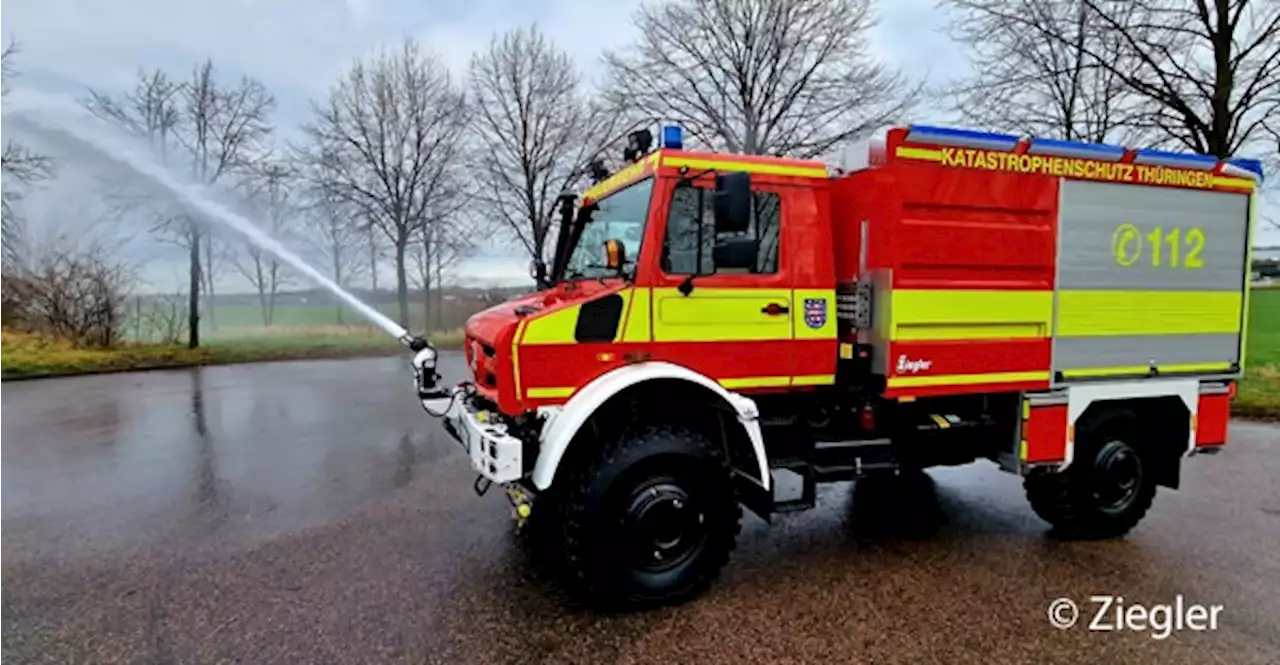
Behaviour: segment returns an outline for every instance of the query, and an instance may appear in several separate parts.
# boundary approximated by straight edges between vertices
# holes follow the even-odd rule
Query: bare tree
[[[90,111],[146,139],[166,164],[174,163],[179,154],[182,162],[190,164],[192,178],[205,185],[221,184],[230,174],[242,174],[263,151],[262,143],[272,130],[268,120],[275,107],[275,100],[258,81],[246,77],[233,85],[220,84],[211,60],[194,69],[189,81],[178,83],[160,70],[140,73],[134,90],[117,96],[91,89],[84,104]],[[164,210],[159,213],[158,226],[188,252],[188,347],[199,346],[201,291],[207,293],[206,303],[212,308],[214,286],[220,277],[225,251],[189,213]]]
[[[3,292],[6,326],[17,326],[69,341],[80,346],[110,348],[118,342],[124,330],[128,290],[134,284],[132,271],[103,245],[78,248],[65,241],[32,258],[31,267],[6,275]]]
[[[1257,0],[1079,0],[1086,13],[1085,22],[1103,38],[1079,45],[1089,65],[1115,76],[1144,101],[1132,122],[1136,128],[1153,131],[1192,151],[1222,158],[1257,150],[1269,127],[1280,122],[1280,2]],[[1022,32],[1026,39],[1050,40],[1062,44],[1078,43],[1075,35],[1058,24],[1040,23],[1018,10],[1022,3],[1012,3],[988,9],[1004,32]],[[1116,54],[1102,49],[1103,45],[1116,45]]]
[[[190,321],[187,312],[188,299],[185,293],[160,295],[152,299],[149,309],[140,314],[141,324],[147,327],[149,338],[154,338],[164,344],[177,344],[186,334],[186,327]]]
[[[423,53],[415,41],[407,40],[396,52],[386,52],[369,61],[357,59],[345,76],[337,83],[324,103],[314,105],[315,117],[303,127],[310,143],[311,160],[321,167],[321,183],[361,212],[390,243],[394,253],[400,324],[408,322],[408,288],[406,260],[410,244],[421,229],[443,218],[460,203],[459,157],[466,128],[467,113],[464,95],[452,84],[447,69],[434,57]]]
[[[5,141],[0,159],[0,171],[4,178],[4,187],[0,195],[0,245],[3,249],[3,261],[11,265],[17,265],[26,257],[26,235],[24,221],[16,208],[22,196],[21,189],[52,177],[54,173],[54,164],[48,157],[37,153],[15,141]],[[10,91],[10,83],[17,75],[13,59],[19,50],[18,44],[12,40],[0,55],[0,97],[7,96]]]
[[[471,58],[470,81],[475,110],[474,132],[477,138],[473,162],[479,191],[476,196],[486,212],[514,234],[530,257],[541,261],[537,280],[543,282],[551,229],[555,223],[555,199],[560,193],[573,187],[581,178],[587,160],[601,148],[620,116],[588,101],[580,89],[580,77],[570,57],[546,39],[535,27],[514,30],[492,40],[487,50]]]
[[[443,279],[444,272],[453,268],[474,249],[467,225],[443,221],[426,227],[420,233],[419,241],[410,251],[415,270],[416,284],[423,290],[424,306],[424,326],[440,329],[443,319],[442,313],[444,300]]]
[[[235,85],[225,86],[219,83],[211,59],[194,68],[190,81],[182,88],[185,119],[178,137],[191,155],[192,176],[203,185],[215,185],[231,173],[242,173],[264,154],[263,142],[273,129],[268,119],[275,108],[275,98],[255,79],[244,77]],[[219,276],[218,261],[220,254],[211,238],[202,243],[207,233],[195,220],[189,220],[180,231],[189,254],[190,265],[189,288],[190,346],[198,346],[200,290],[203,281],[207,294],[207,309],[213,325],[213,312],[216,304],[214,288]]]
[[[974,125],[1066,139],[1099,142],[1132,143],[1141,133],[1134,123],[1142,101],[1114,71],[1096,63],[1095,56],[1120,64],[1126,56],[1122,39],[1112,32],[1098,29],[1091,20],[1091,10],[1083,0],[945,0],[953,8],[952,37],[967,45],[974,75],[946,90],[960,116]],[[1025,29],[1009,29],[1006,15],[1015,13],[1022,21],[1036,25],[1038,30],[1057,33],[1062,39],[1045,39]],[[1133,6],[1116,7],[1120,12],[1132,12]]]
[[[267,222],[267,229],[273,237],[280,237],[296,205],[294,192],[295,186],[295,174],[290,168],[278,161],[271,161],[258,166],[246,180],[250,200],[258,204],[258,208],[264,212]],[[281,270],[282,265],[275,255],[251,243],[246,243],[239,258],[231,263],[257,290],[264,325],[273,326],[276,300],[281,286],[287,282],[287,276]]]
[[[308,237],[315,250],[323,255],[331,277],[335,283],[342,287],[348,286],[352,280],[360,277],[369,267],[366,263],[365,246],[370,236],[369,229],[342,199],[321,187],[312,186],[305,192],[306,200],[299,205],[304,211]],[[335,305],[338,324],[343,322],[343,308],[340,303]]]
[[[870,0],[674,0],[642,6],[634,18],[641,37],[630,49],[605,55],[611,78],[610,98],[618,107],[681,121],[693,137],[714,148],[743,153],[811,157],[825,154],[838,144],[898,119],[912,106],[919,88],[868,54],[869,32],[874,23]]]

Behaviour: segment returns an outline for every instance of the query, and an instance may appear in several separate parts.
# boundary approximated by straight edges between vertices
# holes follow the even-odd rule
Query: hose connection
[[[407,335],[401,339],[414,353],[411,363],[415,380],[415,386],[420,402],[427,413],[435,417],[444,417],[459,392],[441,387],[439,383],[441,378],[437,371],[438,354],[426,338]]]

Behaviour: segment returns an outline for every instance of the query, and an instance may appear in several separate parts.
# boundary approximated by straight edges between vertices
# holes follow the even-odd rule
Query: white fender
[[[1139,398],[1175,396],[1182,401],[1191,417],[1191,426],[1186,444],[1188,454],[1195,449],[1196,431],[1195,425],[1198,412],[1199,382],[1196,378],[1182,379],[1151,379],[1143,380],[1093,383],[1073,385],[1068,388],[1068,432],[1065,458],[1059,468],[1066,469],[1072,463],[1074,456],[1074,425],[1091,404],[1100,401],[1120,401]]]
[[[567,448],[577,432],[593,413],[611,397],[623,390],[644,381],[659,379],[676,379],[692,382],[711,390],[733,407],[752,445],[759,467],[759,476],[765,490],[770,488],[770,475],[758,418],[759,412],[754,401],[741,395],[729,392],[712,379],[681,366],[664,362],[648,362],[624,366],[595,379],[575,394],[557,412],[547,409],[549,417],[542,429],[540,450],[531,479],[537,489],[544,490],[551,485],[556,470]]]

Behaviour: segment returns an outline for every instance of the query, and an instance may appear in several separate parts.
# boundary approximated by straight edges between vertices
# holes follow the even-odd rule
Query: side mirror
[[[625,245],[620,241],[616,239],[609,239],[604,244],[605,261],[604,263],[606,268],[615,272],[621,273],[626,262],[626,254]]]
[[[758,254],[758,241],[748,236],[732,236],[717,241],[712,252],[713,259],[716,270],[739,270],[746,269],[751,270],[755,268]]]
[[[716,234],[731,233],[742,233],[748,230],[750,222],[751,200],[751,187],[750,174],[745,172],[732,172],[717,175],[715,179],[714,202],[714,225]]]

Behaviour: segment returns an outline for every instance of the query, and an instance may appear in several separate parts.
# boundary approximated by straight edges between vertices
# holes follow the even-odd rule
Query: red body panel
[[[1068,414],[1067,404],[1035,407],[1030,409],[1028,418],[1024,421],[1022,438],[1025,444],[1023,462],[1030,463],[1062,462],[1066,457]]]
[[[1056,179],[1018,174],[947,169],[908,163],[894,165],[888,169],[895,182],[898,213],[872,235],[869,255],[871,267],[892,269],[894,289],[1052,289],[1054,284],[1058,187]]]
[[[1230,399],[1229,394],[1199,395],[1196,436],[1196,446],[1212,446],[1225,444],[1227,438],[1229,417]]]

